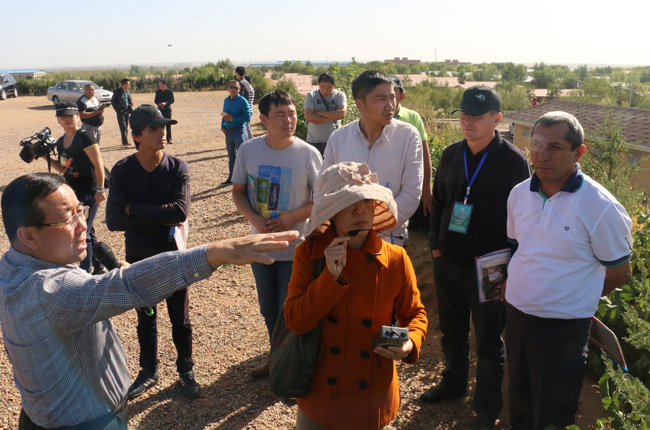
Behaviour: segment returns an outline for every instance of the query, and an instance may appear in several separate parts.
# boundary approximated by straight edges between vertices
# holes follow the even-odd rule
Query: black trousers
[[[114,412],[90,421],[71,426],[59,427],[53,430],[127,430],[128,418],[128,406],[125,398],[123,402],[118,407]],[[19,430],[48,430],[33,423],[29,417],[22,408],[19,419]]]
[[[121,135],[122,145],[128,145],[128,124],[130,113],[130,109],[126,108],[119,111],[116,111],[117,119]]]
[[[171,142],[172,140],[172,129],[171,124],[166,124],[166,138],[167,142]],[[172,112],[171,108],[167,109],[160,109],[161,115],[165,118],[171,119],[172,117]]]
[[[167,308],[172,328],[172,339],[177,351],[176,367],[179,374],[187,373],[193,369],[194,363],[192,356],[192,328],[189,316],[189,297],[187,289],[177,291],[166,299]],[[157,335],[157,306],[153,306],[153,315],[149,316],[140,309],[136,309],[138,323],[137,332],[140,349],[139,366],[145,370],[154,373],[158,366],[157,352],[158,348]],[[127,257],[127,262],[132,263],[140,260]]]
[[[508,303],[506,307],[507,321],[505,331],[509,378],[508,390],[510,423],[513,430],[542,430],[551,425],[563,428],[574,423],[584,376],[591,319],[558,319],[542,318],[524,313]]]
[[[474,327],[476,342],[477,365],[476,374],[476,389],[473,404],[479,420],[490,421],[498,418],[503,406],[501,388],[505,365],[505,349],[501,335],[504,325],[504,304],[498,301],[479,304],[476,272],[474,267],[462,266],[443,256],[434,260],[434,277],[438,304],[440,328],[442,333],[441,344],[446,363],[446,367],[442,373],[442,383],[451,391],[461,395],[467,390],[469,365],[470,318]]]

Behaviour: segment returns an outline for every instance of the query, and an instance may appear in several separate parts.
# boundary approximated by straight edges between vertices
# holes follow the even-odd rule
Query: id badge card
[[[469,204],[464,204],[460,202],[455,202],[449,226],[449,231],[457,232],[463,234],[467,234],[468,229],[471,215],[473,209],[473,205]]]

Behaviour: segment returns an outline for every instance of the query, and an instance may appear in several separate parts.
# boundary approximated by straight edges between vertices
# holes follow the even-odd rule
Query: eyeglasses
[[[229,86],[228,89],[240,89],[236,86]]]
[[[69,225],[75,228],[79,225],[79,215],[83,216],[84,220],[88,218],[89,212],[89,206],[80,206],[77,212],[70,217],[64,222],[55,223],[39,224],[35,224],[30,226],[39,227],[64,226],[68,226]]]

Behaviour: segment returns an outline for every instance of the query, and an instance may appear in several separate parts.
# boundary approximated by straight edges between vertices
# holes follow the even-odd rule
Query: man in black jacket
[[[158,107],[164,118],[171,119],[172,117],[172,111],[171,106],[174,102],[174,95],[171,89],[167,88],[167,82],[163,79],[158,82],[159,89],[156,91],[154,102]],[[172,144],[172,137],[171,128],[172,122],[166,124],[166,138],[168,144]]]
[[[502,138],[496,128],[502,119],[500,95],[483,84],[465,90],[460,108],[460,125],[464,139],[447,147],[443,153],[435,177],[433,191],[433,210],[431,216],[430,244],[434,261],[434,276],[442,335],[441,343],[446,362],[441,382],[423,394],[421,400],[428,403],[465,395],[468,382],[470,318],[473,323],[476,340],[477,367],[474,406],[477,417],[475,429],[492,430],[503,405],[501,389],[505,360],[504,344],[501,335],[504,325],[504,304],[498,300],[479,303],[475,258],[489,252],[513,246],[507,240],[506,228],[508,195],[513,187],[530,176],[530,166],[520,150]]]
[[[111,103],[116,113],[122,140],[122,145],[127,146],[129,145],[128,138],[128,125],[130,113],[132,112],[132,104],[133,106],[130,90],[130,81],[127,77],[121,80],[121,88],[116,89],[111,100]]]

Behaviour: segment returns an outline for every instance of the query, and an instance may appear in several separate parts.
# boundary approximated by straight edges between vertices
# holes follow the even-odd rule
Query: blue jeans
[[[287,297],[288,287],[292,272],[292,261],[277,261],[270,265],[258,263],[251,263],[251,268],[255,279],[261,313],[264,318],[270,338],[279,315],[283,310],[284,303]]]
[[[476,271],[475,267],[466,267],[442,256],[434,260],[434,276],[439,312],[440,329],[442,333],[441,345],[447,365],[442,373],[442,383],[452,392],[462,394],[467,390],[469,363],[469,351],[470,317],[473,323],[476,340],[477,365],[476,374],[476,388],[473,405],[479,420],[492,421],[499,417],[503,404],[501,388],[505,364],[505,347],[501,336],[505,323],[505,309],[504,302],[496,301],[479,304]]]
[[[225,134],[226,148],[229,161],[228,162],[229,172],[227,181],[231,181],[236,157],[238,150],[241,145],[246,139],[246,132],[244,126],[243,128]]]

